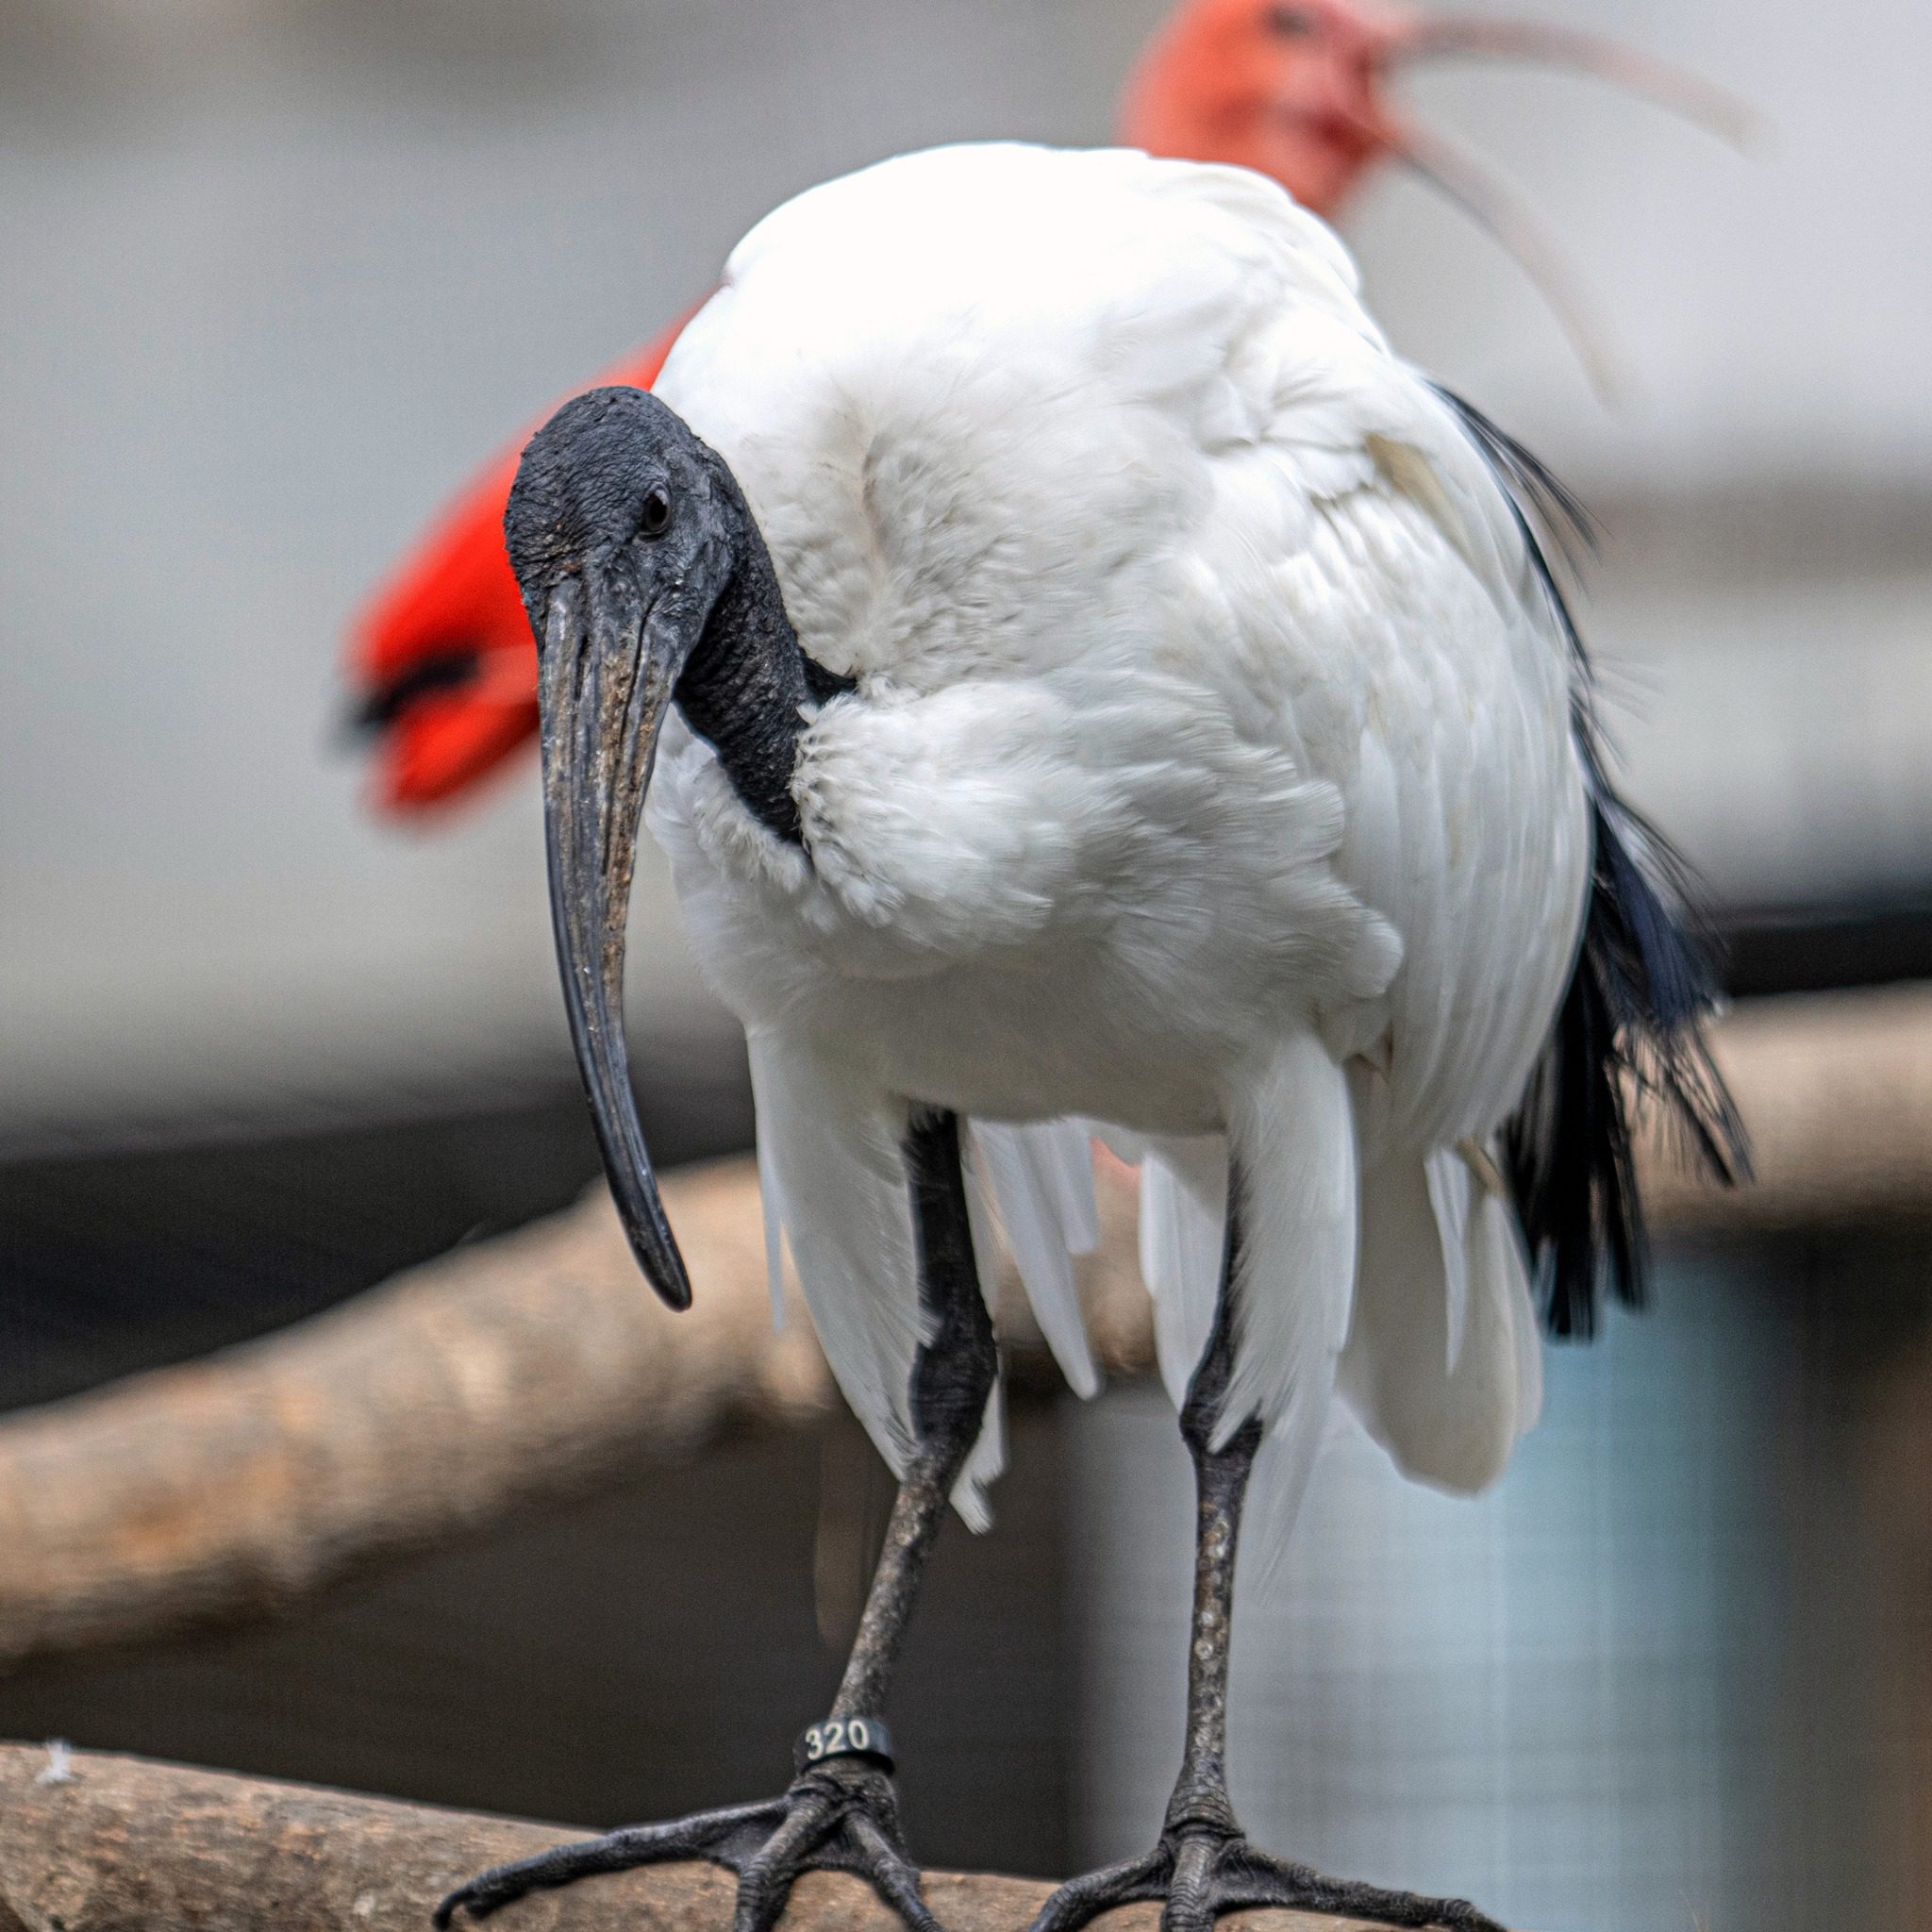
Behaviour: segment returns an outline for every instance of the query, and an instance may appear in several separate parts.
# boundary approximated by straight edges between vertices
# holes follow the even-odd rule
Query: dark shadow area
[[[1932,977],[1932,894],[1910,894],[1890,899],[1799,908],[1741,908],[1725,914],[1721,925],[1725,988],[1736,998],[1790,992],[1867,987]]]
[[[620,1493],[554,1511],[306,1607],[297,1621],[180,1644],[140,1657],[62,1664],[0,1683],[0,1737],[41,1738],[471,1807],[605,1826],[774,1793],[789,1779],[793,1739],[826,1709],[841,1663],[815,1628],[812,1558],[822,1503],[821,1440],[809,1433],[725,1445],[687,1467],[642,1475]],[[1033,1404],[1015,1418],[997,1534],[974,1539],[954,1520],[943,1528],[892,1711],[908,1821],[919,1857],[935,1864],[1050,1874],[1068,1868],[1072,1733],[1066,1553],[1067,1465],[1058,1410]]]
[[[137,1370],[192,1357],[310,1315],[466,1241],[501,1233],[569,1206],[600,1172],[582,1095],[562,1086],[524,1105],[434,1120],[355,1126],[257,1141],[25,1162],[0,1167],[0,1409],[48,1401]],[[650,1142],[664,1166],[742,1149],[752,1141],[750,1101],[739,1069],[709,1086],[652,1084],[640,1108]]]

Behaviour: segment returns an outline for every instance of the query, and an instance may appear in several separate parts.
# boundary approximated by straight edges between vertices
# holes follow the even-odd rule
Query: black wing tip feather
[[[1632,1307],[1643,1303],[1648,1258],[1634,1157],[1638,1116],[1654,1111],[1683,1156],[1726,1186],[1749,1177],[1749,1159],[1741,1122],[1708,1049],[1704,1024],[1720,1000],[1714,953],[1686,914],[1675,855],[1606,788],[1591,801],[1595,852],[1584,933],[1574,977],[1526,1103],[1505,1136],[1512,1190],[1543,1298],[1546,1325],[1556,1337],[1590,1337],[1605,1292]]]
[[[1591,796],[1593,859],[1583,933],[1573,977],[1524,1106],[1504,1133],[1507,1167],[1551,1334],[1590,1337],[1605,1292],[1634,1307],[1644,1299],[1648,1257],[1636,1169],[1635,1130],[1640,1111],[1660,1113],[1667,1137],[1714,1178],[1727,1186],[1749,1177],[1749,1157],[1741,1121],[1708,1048],[1704,1026],[1721,1000],[1715,937],[1690,912],[1695,897],[1688,869],[1661,835],[1619,798],[1607,776],[1587,693],[1579,695],[1575,724]],[[1539,580],[1587,678],[1587,658],[1543,539],[1556,542],[1570,568],[1596,545],[1596,526],[1577,498],[1540,459],[1461,397],[1439,391],[1508,494]]]
[[[1550,570],[1549,559],[1539,535],[1555,542],[1569,565],[1577,567],[1581,556],[1594,556],[1601,546],[1598,523],[1578,496],[1535,454],[1471,402],[1447,387],[1432,385],[1504,483],[1528,540],[1534,564],[1552,591],[1570,636],[1576,636]]]

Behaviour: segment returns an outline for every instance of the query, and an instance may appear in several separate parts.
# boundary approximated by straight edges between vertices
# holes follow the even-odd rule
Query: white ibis
[[[1611,794],[1594,748],[1589,675],[1532,520],[1564,502],[1534,459],[1388,351],[1334,235],[1259,175],[1133,154],[976,144],[898,158],[800,196],[754,228],[650,393],[606,388],[567,403],[529,443],[507,510],[508,544],[539,647],[553,912],[570,1022],[613,1190],[643,1273],[674,1307],[691,1294],[636,1122],[621,1022],[626,901],[645,791],[699,958],[749,1033],[768,1214],[784,1229],[828,1359],[901,1486],[844,1680],[777,1799],[615,1833],[482,1875],[444,1902],[440,1924],[596,1871],[705,1857],[740,1874],[736,1932],[765,1932],[806,1868],[862,1873],[911,1927],[935,1932],[896,1815],[885,1697],[924,1557],[950,1498],[975,1525],[1002,1453],[979,1187],[997,1194],[1029,1290],[1076,1386],[1093,1384],[1066,1258],[1091,1212],[1091,1130],[1144,1162],[1142,1241],[1162,1363],[1199,1483],[1198,1543],[1183,1769],[1154,1850],[1054,1893],[1033,1932],[1068,1932],[1116,1903],[1163,1898],[1167,1932],[1198,1932],[1229,1908],[1278,1903],[1417,1925],[1492,1928],[1472,1906],[1330,1879],[1249,1845],[1223,1767],[1232,1583],[1244,1507],[1262,1560],[1281,1546],[1338,1393],[1410,1475],[1467,1491],[1492,1480],[1540,1405],[1537,1303],[1557,1330],[1587,1327],[1601,1287],[1634,1295],[1641,1260],[1624,1083],[1634,1075],[1728,1170],[1738,1139],[1698,1030],[1710,991],[1653,840]]]

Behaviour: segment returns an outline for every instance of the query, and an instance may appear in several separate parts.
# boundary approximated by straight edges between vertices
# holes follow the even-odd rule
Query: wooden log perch
[[[573,1209],[515,1235],[458,1250],[319,1318],[192,1365],[152,1374],[0,1422],[0,1666],[277,1611],[367,1566],[476,1531],[538,1500],[583,1491],[742,1427],[798,1427],[832,1414],[839,1400],[794,1291],[783,1333],[772,1332],[755,1172],[745,1161],[668,1176],[664,1196],[697,1290],[691,1312],[671,1315],[641,1282],[601,1189]],[[1932,1204],[1932,987],[1764,1004],[1740,1011],[1722,1028],[1718,1051],[1757,1143],[1757,1185],[1729,1194],[1696,1184],[1644,1149],[1644,1179],[1660,1229],[1730,1231],[1923,1210]],[[1150,1313],[1134,1260],[1132,1176],[1118,1169],[1101,1174],[1103,1242],[1080,1274],[1101,1361],[1114,1374],[1141,1373],[1152,1359]],[[1021,1378],[1043,1373],[1037,1332],[1009,1283],[1000,1320]]]
[[[1780,1231],[1864,1221],[1923,1217],[1932,1211],[1932,982],[1848,993],[1780,997],[1741,1004],[1716,1031],[1716,1054],[1752,1138],[1756,1181],[1739,1190],[1712,1189],[1654,1143],[1642,1147],[1642,1183],[1652,1224],[1658,1231],[1694,1234]]]
[[[339,1308],[254,1343],[11,1417],[0,1425],[0,1662],[156,1636],[202,1624],[274,1610],[364,1565],[476,1528],[537,1498],[589,1487],[644,1459],[674,1457],[730,1424],[797,1424],[830,1412],[835,1392],[800,1307],[774,1337],[764,1280],[763,1239],[751,1179],[737,1162],[670,1176],[663,1193],[702,1293],[689,1316],[673,1315],[641,1281],[604,1193],[512,1237],[459,1249]]]
[[[578,1831],[84,1752],[53,1756],[46,1747],[0,1744],[0,1932],[427,1932],[434,1905],[453,1887],[483,1869],[583,1835]],[[598,1877],[508,1907],[487,1922],[503,1932],[724,1932],[730,1922],[734,1881],[719,1868],[691,1862]],[[1028,1923],[1050,1888],[1037,1881],[937,1873],[925,1874],[926,1899],[948,1932],[1011,1932]],[[903,1932],[903,1926],[860,1879],[811,1873],[797,1886],[781,1932]],[[1343,1932],[1357,1922],[1272,1911],[1235,1914],[1220,1923],[1256,1932]],[[1153,1932],[1158,1907],[1144,1905],[1098,1921],[1109,1932]]]
[[[574,1208],[509,1237],[458,1249],[325,1315],[203,1360],[142,1375],[0,1422],[0,1673],[36,1657],[158,1639],[199,1626],[273,1614],[358,1571],[479,1530],[538,1501],[582,1493],[741,1428],[802,1426],[834,1415],[841,1402],[793,1283],[782,1331],[774,1331],[754,1167],[733,1160],[665,1176],[662,1194],[698,1290],[691,1311],[674,1315],[643,1283],[601,1187]],[[1109,1236],[1089,1271],[1100,1352],[1116,1373],[1143,1366],[1150,1340],[1131,1256],[1132,1189],[1118,1175],[1105,1189]],[[1031,1320],[1017,1309],[1007,1324],[1024,1360]]]

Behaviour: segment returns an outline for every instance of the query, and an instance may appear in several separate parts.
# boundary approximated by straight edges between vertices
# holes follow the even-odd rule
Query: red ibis
[[[1635,1294],[1641,1257],[1626,1107],[1640,1090],[1674,1114],[1721,1173],[1738,1161],[1736,1127],[1699,1030],[1711,992],[1658,843],[1606,782],[1587,666],[1537,528],[1565,499],[1525,451],[1390,352],[1334,234],[1262,175],[1227,166],[1006,144],[952,147],[893,160],[801,195],[751,231],[648,392],[612,386],[568,402],[528,444],[507,506],[508,548],[538,649],[551,901],[568,1016],[612,1190],[643,1274],[674,1307],[693,1292],[658,1200],[628,1077],[622,1019],[626,907],[641,813],[668,852],[692,947],[748,1033],[766,1199],[841,1386],[900,1481],[883,1552],[843,1680],[779,1797],[570,1845],[477,1877],[441,1907],[482,1915],[535,1889],[655,1859],[710,1858],[739,1874],[736,1932],[767,1932],[807,1868],[860,1873],[917,1932],[937,1932],[896,1814],[886,1697],[924,1561],[949,1502],[976,1525],[1002,1459],[998,1365],[987,1300],[988,1211],[1005,1219],[1041,1322],[1077,1384],[1093,1379],[1065,1257],[1092,1216],[1091,1134],[1142,1163],[1142,1254],[1199,1501],[1183,1768],[1153,1849],[1054,1893],[1033,1932],[1069,1932],[1117,1903],[1162,1899],[1166,1932],[1203,1932],[1225,1910],[1272,1904],[1495,1932],[1472,1905],[1330,1878],[1250,1844],[1232,1807],[1224,1763],[1234,1564],[1279,1555],[1338,1398],[1412,1477],[1460,1491],[1491,1482],[1540,1406],[1539,1312],[1557,1330],[1587,1328],[1601,1291]]]
[[[1394,159],[1424,175],[1499,235],[1539,280],[1593,366],[1601,361],[1559,257],[1506,188],[1466,155],[1399,109],[1388,92],[1391,79],[1418,61],[1459,53],[1544,59],[1591,72],[1722,128],[1736,128],[1741,110],[1707,83],[1588,34],[1536,25],[1417,14],[1372,0],[1184,0],[1149,46],[1127,84],[1119,123],[1124,142],[1159,155],[1243,165],[1272,176],[1316,214],[1332,218],[1376,166]],[[349,672],[358,715],[377,741],[376,801],[385,811],[408,816],[468,795],[538,732],[536,669],[528,630],[502,546],[502,514],[517,462],[514,449],[495,458],[372,600],[353,629]],[[682,319],[648,348],[608,373],[606,382],[649,389],[682,325]]]

